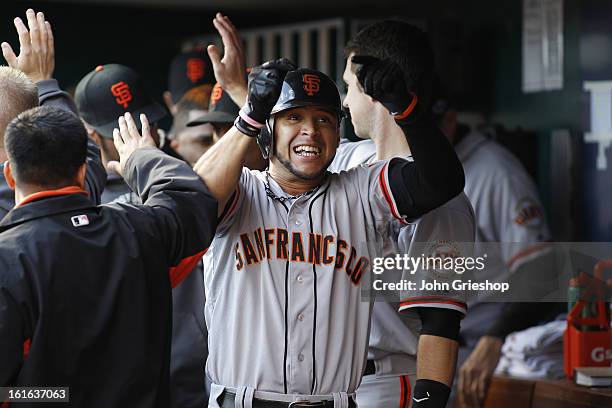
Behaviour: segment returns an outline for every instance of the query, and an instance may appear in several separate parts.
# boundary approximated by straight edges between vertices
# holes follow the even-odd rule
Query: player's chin
[[[292,160],[291,164],[293,169],[301,178],[308,179],[316,179],[320,177],[327,169],[329,162],[322,158],[315,160]]]

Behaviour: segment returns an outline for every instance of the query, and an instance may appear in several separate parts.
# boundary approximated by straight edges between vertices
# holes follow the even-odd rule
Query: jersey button
[[[302,275],[298,275],[297,280],[300,284],[301,283],[305,280],[304,279]]]
[[[304,316],[301,312],[297,317],[299,321],[303,321],[304,320]]]
[[[304,356],[301,352],[298,356],[298,360],[301,362],[305,361],[304,360]]]
[[[295,223],[295,225],[299,226],[302,225],[302,221],[300,220],[296,220]]]

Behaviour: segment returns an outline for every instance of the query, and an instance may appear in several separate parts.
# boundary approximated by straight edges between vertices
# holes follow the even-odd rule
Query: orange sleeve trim
[[[189,274],[194,270],[197,264],[206,252],[207,252],[208,248],[205,250],[183,259],[178,265],[169,269],[169,275],[170,279],[171,287],[174,288],[179,285],[182,281],[186,279]]]
[[[463,302],[457,301],[453,299],[441,296],[428,296],[426,297],[417,297],[404,299],[400,301],[400,307],[414,307],[420,304],[429,305],[434,304],[447,305],[451,305],[460,308],[465,311],[467,311],[467,304]]]
[[[416,106],[418,99],[417,95],[413,93],[411,93],[412,97],[412,100],[408,107],[407,107],[405,111],[400,114],[394,116],[395,121],[396,120],[402,120],[408,117],[413,111]]]
[[[411,401],[411,387],[410,383],[409,376],[405,375],[400,377],[400,401],[399,408],[408,408]]]
[[[72,194],[82,194],[88,196],[88,192],[76,186],[71,186],[53,190],[41,191],[27,196],[19,203],[14,207],[16,208],[29,203],[35,201],[46,198],[57,196],[67,195]]]
[[[379,182],[386,202],[390,209],[393,216],[403,224],[408,224],[405,219],[400,216],[396,208],[395,203],[392,197],[388,188],[386,179],[385,174],[388,167],[388,163],[386,163],[381,171],[379,175]]]

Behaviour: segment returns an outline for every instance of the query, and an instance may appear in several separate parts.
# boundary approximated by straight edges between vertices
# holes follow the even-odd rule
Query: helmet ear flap
[[[271,116],[266,122],[264,127],[260,131],[259,135],[257,136],[256,141],[261,151],[263,158],[267,160],[269,159],[273,151],[273,119]]]

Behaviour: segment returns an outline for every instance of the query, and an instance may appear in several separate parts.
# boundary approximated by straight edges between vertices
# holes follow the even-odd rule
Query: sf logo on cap
[[[312,96],[318,92],[320,88],[320,79],[318,75],[312,74],[304,74],[303,77],[304,89],[306,92],[308,96]]]
[[[121,81],[111,86],[111,90],[112,94],[116,97],[116,102],[127,110],[129,102],[132,100],[132,95],[129,86],[125,82]]]
[[[205,66],[204,61],[198,58],[191,58],[187,60],[187,72],[186,74],[188,78],[192,83],[196,83],[200,79],[204,77],[205,71]]]
[[[212,105],[216,105],[219,100],[220,100],[223,93],[221,86],[217,83],[213,88],[211,96],[211,103]]]

